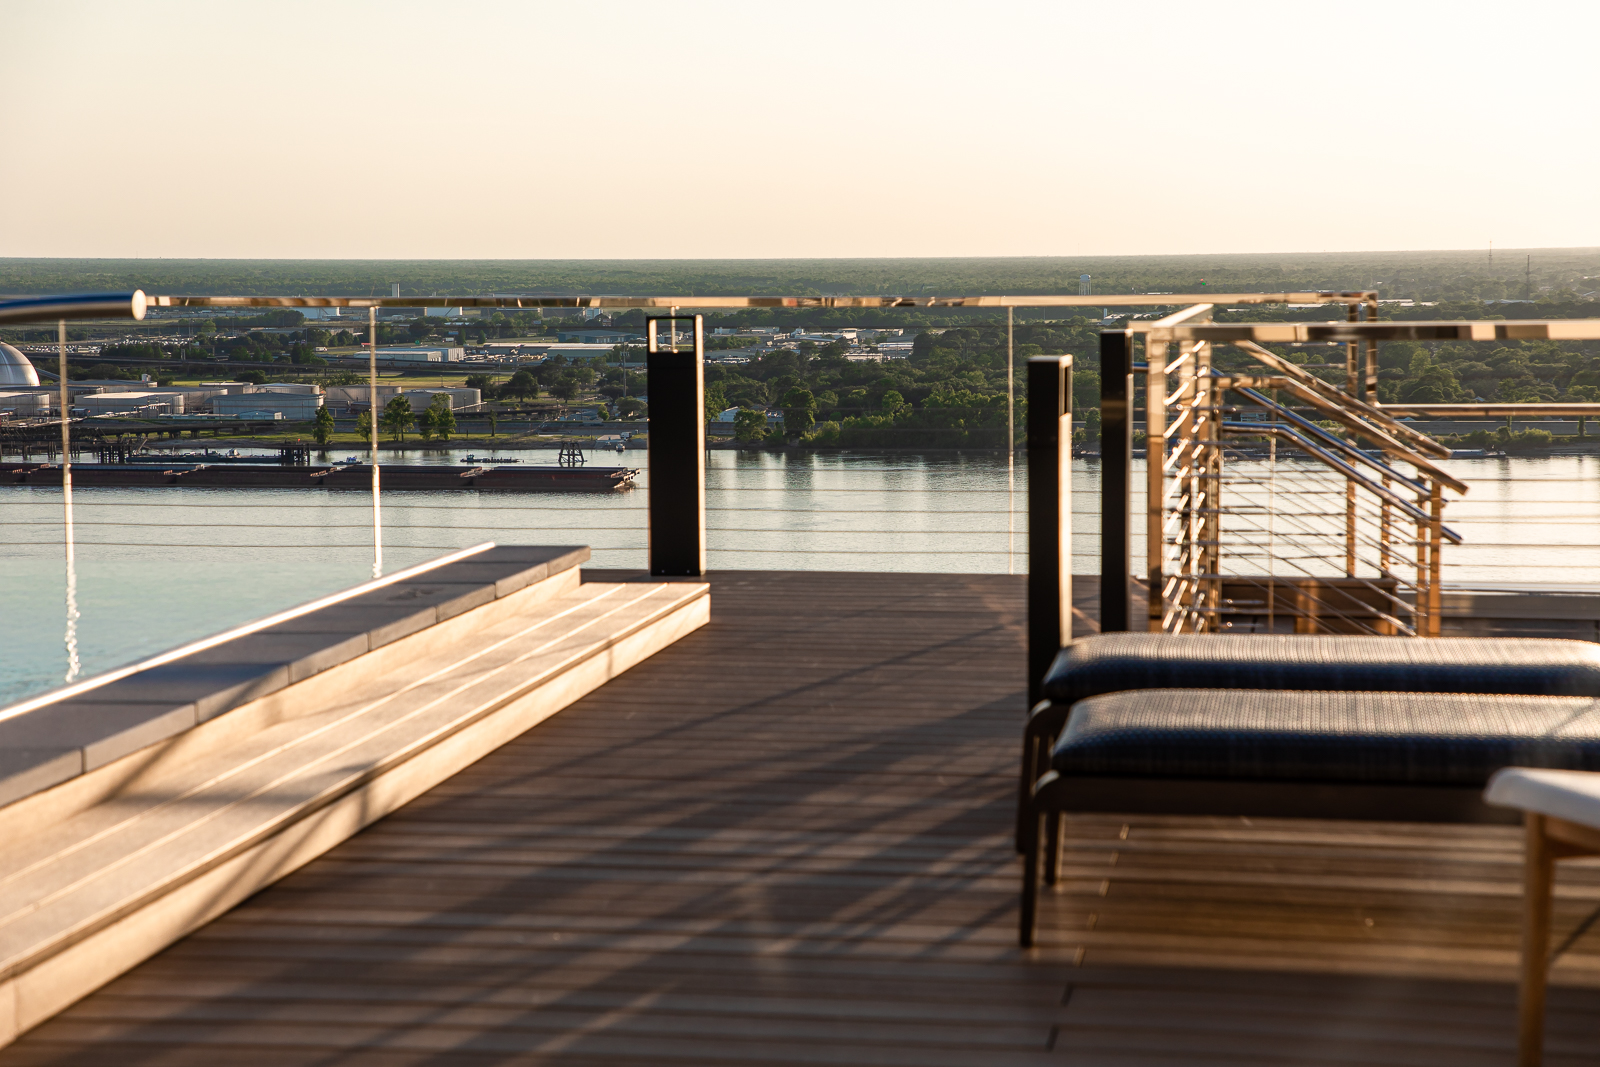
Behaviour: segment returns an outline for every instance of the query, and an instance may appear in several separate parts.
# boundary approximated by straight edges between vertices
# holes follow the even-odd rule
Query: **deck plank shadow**
[[[1009,845],[1025,634],[1023,578],[1003,576],[741,572],[712,575],[714,621],[1,1050],[0,1066],[235,1064],[439,1067],[542,1064],[937,1065],[1510,1064],[1520,848],[1515,829],[1169,817],[1071,819],[1064,885],[1042,908],[1043,947],[1025,954],[1014,946],[1018,863]],[[1555,966],[1549,1063],[1600,1064],[1600,928],[1578,936]],[[1557,944],[1600,908],[1600,866],[1578,862],[1562,871],[1556,911]],[[1076,584],[1083,628],[1093,627],[1094,579]]]

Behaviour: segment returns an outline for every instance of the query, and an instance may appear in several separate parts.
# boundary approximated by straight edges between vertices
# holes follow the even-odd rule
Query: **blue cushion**
[[[1064,775],[1238,779],[1482,786],[1493,772],[1507,765],[1600,770],[1600,700],[1584,697],[1537,697],[1430,693],[1286,692],[1198,689],[1165,689],[1109,694],[1078,702],[1052,753],[1052,768]]]
[[[1044,681],[1045,696],[1065,705],[1099,694],[1137,689],[1188,688],[1369,691],[1600,696],[1600,644],[1585,641],[1517,638],[1454,638],[1414,639],[1380,636],[1291,635],[1182,635],[1114,633],[1077,640],[1058,655]]]

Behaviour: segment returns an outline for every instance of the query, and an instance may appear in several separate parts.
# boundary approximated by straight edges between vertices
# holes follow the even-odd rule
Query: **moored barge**
[[[366,463],[322,465],[159,463],[121,464],[72,464],[72,483],[78,487],[194,486],[198,487],[368,489],[371,485],[371,466]],[[613,491],[633,488],[637,468],[570,466],[511,466],[381,465],[381,480],[384,490],[429,489],[465,489],[531,491]],[[60,463],[0,463],[0,484],[60,485],[63,477]]]

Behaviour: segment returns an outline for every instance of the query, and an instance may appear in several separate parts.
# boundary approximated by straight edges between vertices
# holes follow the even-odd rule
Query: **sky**
[[[1600,4],[1411,3],[1344,6],[1272,3],[882,2],[473,2],[101,2],[0,0],[0,146],[0,257],[347,258],[709,258],[1168,254],[1599,246],[1600,102],[1591,73]]]

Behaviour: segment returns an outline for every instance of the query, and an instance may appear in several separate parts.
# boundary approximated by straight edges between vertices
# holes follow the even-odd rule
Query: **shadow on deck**
[[[713,622],[0,1051],[0,1067],[28,1064],[732,1064],[1510,1064],[1521,839],[1516,829],[1214,819],[1078,817],[1071,824],[1065,883],[1042,911],[1043,948],[1025,954],[1014,946],[1019,865],[1009,843],[1023,702],[1023,578],[750,572],[713,575]],[[1600,933],[1581,933],[1556,965],[1549,1063],[1600,1063]],[[1600,899],[1600,869],[1565,865],[1557,900],[1556,944],[1578,930]],[[1081,602],[1093,604],[1094,582],[1079,579]]]

